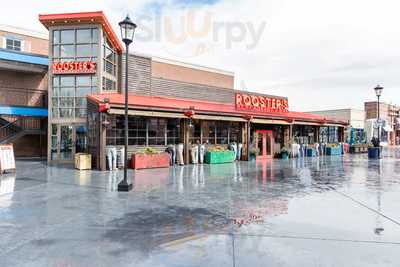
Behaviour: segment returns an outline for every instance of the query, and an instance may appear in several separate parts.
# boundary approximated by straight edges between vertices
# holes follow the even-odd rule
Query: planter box
[[[316,150],[311,148],[308,148],[306,151],[306,156],[309,157],[316,157]]]
[[[208,164],[217,164],[234,162],[235,158],[235,155],[233,151],[207,151],[205,155],[205,162]]]
[[[91,168],[91,154],[80,153],[76,153],[75,156],[75,168],[79,170],[90,170]]]
[[[338,147],[326,147],[326,155],[342,155],[342,149],[339,145]]]
[[[134,169],[140,169],[159,168],[168,168],[170,165],[170,157],[168,153],[160,153],[158,154],[133,154],[131,160],[131,167]]]
[[[355,144],[357,145],[352,145],[350,148],[350,153],[367,153],[368,151],[368,145],[366,144]]]
[[[368,158],[373,159],[377,159],[381,158],[381,148],[377,147],[372,147],[368,148]]]

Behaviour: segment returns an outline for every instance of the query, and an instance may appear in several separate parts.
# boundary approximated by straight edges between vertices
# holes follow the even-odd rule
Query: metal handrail
[[[12,122],[9,122],[5,125],[0,127],[0,130],[7,128],[12,125],[15,125],[15,123],[23,118],[24,117],[19,117],[21,118],[16,118],[18,119]]]

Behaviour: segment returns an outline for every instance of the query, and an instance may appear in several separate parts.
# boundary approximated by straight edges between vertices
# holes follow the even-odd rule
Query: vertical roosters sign
[[[283,98],[266,97],[264,96],[246,94],[236,93],[235,100],[235,105],[237,110],[250,110],[254,111],[273,112],[288,112],[288,100]]]

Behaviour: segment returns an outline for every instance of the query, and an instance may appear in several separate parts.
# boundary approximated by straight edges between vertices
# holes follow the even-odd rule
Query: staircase
[[[46,134],[45,128],[42,129],[42,124],[40,119],[31,117],[15,116],[0,116],[0,144],[5,144],[14,142],[20,138],[26,135],[37,135]]]

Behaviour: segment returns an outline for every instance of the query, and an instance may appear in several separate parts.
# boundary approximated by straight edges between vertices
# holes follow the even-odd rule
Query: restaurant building
[[[336,143],[343,141],[343,128],[348,122],[328,119],[323,116],[289,111],[289,100],[285,97],[234,90],[234,74],[230,72],[166,59],[137,54],[129,54],[128,86],[129,100],[129,155],[147,146],[163,151],[169,145],[184,144],[184,157],[186,163],[190,163],[189,149],[191,144],[200,143],[225,146],[232,142],[243,143],[242,160],[247,160],[251,147],[257,147],[259,158],[271,158],[280,153],[281,148],[290,146],[292,142],[311,144],[319,142]],[[122,147],[124,143],[124,78],[126,74],[123,67],[125,58],[122,45],[102,11],[95,12],[39,15],[39,19],[49,31],[49,78],[48,161],[53,162],[72,161],[75,153],[88,152],[92,154],[93,167],[106,170],[106,146]]]

